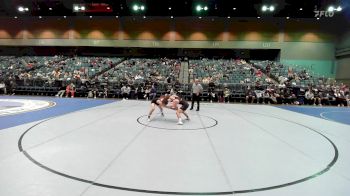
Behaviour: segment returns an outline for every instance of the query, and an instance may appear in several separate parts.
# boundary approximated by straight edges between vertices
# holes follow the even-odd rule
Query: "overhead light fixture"
[[[81,9],[83,12],[85,10],[85,6],[82,6]]]
[[[173,8],[170,7],[167,9],[171,10]]]
[[[208,9],[208,6],[204,6],[198,5],[197,4],[196,9],[197,12],[201,12],[202,10],[207,11],[208,11],[209,7]]]
[[[273,5],[267,6],[268,5],[263,5],[261,9],[263,12],[269,11],[272,12],[276,9],[275,8]]]
[[[262,11],[264,12],[268,10],[266,9],[268,9],[266,5],[264,5],[262,7]]]
[[[342,11],[342,7],[340,6],[339,5],[336,9],[334,6],[329,6],[327,10],[327,11],[332,12],[337,11],[338,12]]]
[[[25,12],[29,11],[29,8],[27,7],[20,6],[16,9],[20,12]]]
[[[74,11],[79,11],[80,7],[78,6],[74,6]]]
[[[301,11],[304,9],[302,8],[298,9]]]
[[[236,10],[238,8],[234,7],[233,10]]]
[[[20,6],[19,8],[18,6],[18,11],[23,12],[24,12],[24,8]]]
[[[50,6],[49,10],[52,11],[52,8]]]
[[[329,12],[333,12],[335,10],[333,6],[329,6],[328,9]]]
[[[140,5],[136,4],[132,6],[133,11],[137,12],[139,11],[143,11],[147,8],[143,5]]]

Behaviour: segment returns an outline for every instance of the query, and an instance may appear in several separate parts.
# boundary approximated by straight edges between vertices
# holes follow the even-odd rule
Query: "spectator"
[[[226,87],[225,86],[224,93],[224,99],[225,103],[229,103],[230,97],[230,90]]]
[[[6,86],[4,82],[0,81],[0,91],[1,91],[5,94],[7,94],[7,91]]]
[[[249,99],[251,104],[252,103],[254,103],[254,101],[256,98],[256,96],[255,96],[253,91],[249,88],[248,88],[246,92],[246,103],[249,103]]]
[[[66,91],[66,87],[65,87],[62,85],[59,90],[57,94],[54,96],[59,97],[61,97],[62,98]]]
[[[305,95],[305,104],[310,104],[315,105],[315,100],[314,95],[311,89],[307,89],[309,90],[306,90]]]
[[[131,90],[130,86],[124,84],[122,88],[121,87],[121,91],[123,99],[123,100],[128,99],[130,94]]]
[[[71,84],[67,85],[66,90],[66,97],[69,97],[69,94],[71,94],[71,98],[74,98],[75,90],[75,85],[73,83],[69,83]]]
[[[156,98],[157,90],[155,84],[153,84],[150,90],[150,96],[151,100],[155,99]]]

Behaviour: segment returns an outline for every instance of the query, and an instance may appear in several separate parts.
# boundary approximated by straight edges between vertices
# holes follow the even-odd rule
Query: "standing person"
[[[199,85],[199,80],[197,79],[196,78],[192,86],[192,101],[190,110],[192,110],[194,105],[194,101],[197,101],[197,110],[195,111],[199,111],[200,105],[200,94],[202,93],[203,89],[202,85],[200,83]]]

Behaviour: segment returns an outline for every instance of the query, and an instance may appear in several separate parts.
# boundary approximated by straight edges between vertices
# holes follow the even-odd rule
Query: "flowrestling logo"
[[[317,10],[314,10],[315,16],[314,16],[315,18],[328,17],[333,17],[335,14],[335,12],[333,11]]]

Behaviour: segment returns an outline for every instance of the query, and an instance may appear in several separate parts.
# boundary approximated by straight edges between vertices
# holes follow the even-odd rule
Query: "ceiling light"
[[[173,8],[170,7],[167,9],[171,10]]]
[[[333,12],[334,11],[334,7],[333,6],[329,6],[328,9],[329,12]]]
[[[79,9],[79,7],[78,6],[74,6],[74,11],[78,11]]]
[[[264,12],[268,9],[266,5],[262,6],[262,11]]]
[[[27,8],[25,8],[21,6],[20,6],[16,9],[18,9],[18,11],[22,12],[30,10]]]
[[[83,12],[85,10],[85,6],[83,6],[80,8]]]
[[[137,11],[139,9],[138,5],[134,5],[133,8],[134,11]]]
[[[201,11],[202,7],[199,5],[197,5],[196,9],[197,11]]]
[[[25,11],[29,11],[29,8],[24,8]]]
[[[275,10],[275,7],[271,5],[269,9],[271,13],[272,12]]]
[[[336,10],[339,12],[342,11],[342,7],[340,6],[338,6]]]
[[[142,10],[146,9],[145,8],[143,5],[139,8]]]
[[[208,9],[207,5],[206,7],[205,5],[204,10],[207,11]]]
[[[49,10],[51,11],[52,9],[50,6]]]
[[[304,9],[302,8],[298,9],[301,11]]]
[[[236,7],[234,7],[233,10],[236,10]]]

